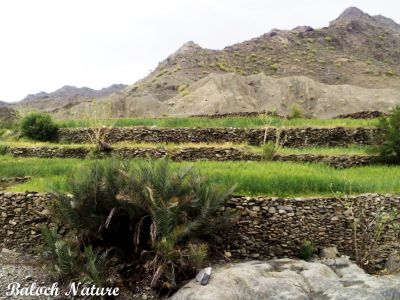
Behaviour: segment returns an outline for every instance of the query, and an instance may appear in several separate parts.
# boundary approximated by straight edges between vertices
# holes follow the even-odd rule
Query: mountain
[[[352,7],[347,9],[327,27],[316,29],[306,26],[300,26],[290,30],[273,30],[256,38],[229,46],[221,50],[206,49],[193,42],[188,42],[160,63],[153,72],[141,80],[109,96],[107,100],[96,101],[97,112],[104,115],[117,117],[144,116],[187,115],[205,113],[247,111],[264,108],[272,108],[287,113],[290,106],[297,105],[311,116],[322,117],[330,117],[336,114],[375,109],[387,111],[400,101],[400,25],[390,19],[380,16],[372,16],[356,8]],[[84,100],[75,103],[71,106],[54,109],[53,113],[58,117],[65,118],[90,114],[92,105],[90,101]]]
[[[0,106],[8,105],[7,104],[7,102],[3,101],[0,100]]]
[[[47,93],[42,91],[36,94],[31,94],[25,97],[22,101],[30,101],[46,99],[51,98],[63,98],[70,99],[78,97],[95,98],[107,97],[112,94],[121,90],[126,87],[126,85],[120,84],[113,84],[111,86],[97,90],[92,89],[87,87],[83,87],[79,88],[74,86],[70,86],[66,85],[55,91],[51,93]]]
[[[113,84],[111,86],[97,90],[86,87],[79,88],[74,86],[70,86],[66,85],[55,91],[50,93],[44,92],[43,91],[36,94],[29,94],[21,101],[13,105],[21,107],[28,110],[40,110],[53,113],[61,110],[68,109],[81,102],[108,97],[113,94],[117,93],[126,88],[126,85],[120,84]]]

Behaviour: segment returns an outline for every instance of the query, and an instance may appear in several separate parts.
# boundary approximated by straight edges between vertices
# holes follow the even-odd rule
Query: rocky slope
[[[378,277],[369,275],[345,258],[323,260],[319,262],[309,262],[287,259],[274,260],[265,262],[257,261],[246,262],[222,267],[213,272],[208,285],[203,286],[193,280],[180,289],[171,299],[176,300],[196,300],[205,299],[209,300],[218,299],[222,300],[241,299],[280,299],[285,300],[293,299],[306,300],[310,299],[329,300],[383,300],[400,299],[400,275],[390,275]]]
[[[387,109],[400,105],[400,89],[391,88],[381,89],[370,89],[348,85],[327,85],[303,76],[296,76],[280,78],[275,78],[261,73],[244,77],[236,74],[228,74],[210,75],[189,86],[187,96],[178,95],[167,102],[170,115],[181,115],[197,113],[202,114],[216,114],[234,112],[275,111],[281,115],[290,115],[294,110],[299,109],[308,117],[319,117],[326,118],[348,113],[353,113],[361,110],[372,111]]]
[[[309,115],[320,117],[330,117],[339,114],[376,109],[387,112],[394,104],[399,103],[400,77],[400,25],[390,19],[380,16],[371,16],[353,7],[346,10],[327,27],[316,29],[306,26],[298,27],[292,30],[273,30],[259,37],[218,50],[205,49],[192,42],[188,42],[158,65],[154,72],[136,83],[110,96],[108,100],[96,101],[96,112],[106,117],[184,115],[204,113],[248,111],[253,110],[274,108],[285,113],[294,103]],[[55,105],[52,111],[58,117],[84,116],[93,111],[93,104],[88,101],[80,101],[70,105]]]

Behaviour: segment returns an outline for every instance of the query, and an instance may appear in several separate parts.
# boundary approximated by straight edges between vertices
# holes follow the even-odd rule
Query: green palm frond
[[[65,277],[74,274],[77,269],[78,266],[76,264],[78,255],[76,251],[72,249],[72,248],[66,241],[62,240],[58,240],[55,244],[56,261],[56,265],[55,267],[57,271],[61,277]]]

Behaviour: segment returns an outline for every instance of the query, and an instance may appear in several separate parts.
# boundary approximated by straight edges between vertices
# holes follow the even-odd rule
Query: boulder
[[[339,253],[338,252],[337,247],[327,247],[325,248],[324,248],[320,251],[319,256],[322,258],[328,258],[332,259],[337,257]]]
[[[400,253],[396,251],[389,255],[389,256],[386,262],[385,267],[388,273],[400,273]]]
[[[187,284],[170,298],[174,300],[212,300],[251,299],[310,300],[314,299],[325,300],[359,300],[369,300],[400,299],[400,275],[392,275],[377,277],[368,274],[346,258],[337,258],[311,262],[307,262],[299,260],[284,259],[265,261],[252,261],[222,266],[214,270],[207,286],[200,285],[194,280]]]

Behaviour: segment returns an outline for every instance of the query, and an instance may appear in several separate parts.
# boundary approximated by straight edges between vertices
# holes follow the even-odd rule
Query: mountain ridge
[[[105,109],[113,117],[176,115],[172,98],[181,102],[191,98],[192,103],[208,101],[225,112],[237,111],[237,107],[222,107],[218,102],[222,90],[210,88],[207,92],[198,93],[198,98],[193,100],[192,94],[197,94],[194,89],[199,81],[213,75],[235,74],[244,77],[260,74],[276,79],[300,76],[325,85],[338,86],[349,85],[355,91],[360,88],[371,89],[376,93],[381,89],[395,91],[389,94],[396,98],[386,102],[380,102],[380,109],[386,111],[397,101],[397,90],[400,90],[400,31],[396,22],[386,17],[370,15],[357,8],[349,7],[327,27],[316,29],[309,26],[300,26],[290,30],[274,29],[258,37],[228,46],[220,50],[206,49],[191,41],[184,44],[164,60],[147,76],[100,101],[99,105],[106,106],[106,102],[110,109]],[[82,113],[87,103],[79,104],[85,100],[58,107],[46,108],[58,117],[66,118]],[[186,111],[178,111],[183,115],[197,114],[193,104],[193,108],[186,106]],[[247,80],[235,78],[230,84],[232,89],[236,88],[235,84],[242,84]],[[349,107],[353,107],[358,101],[357,97],[347,99]],[[306,112],[314,100],[310,98],[308,102],[300,105]],[[304,79],[303,84],[311,86],[318,86]],[[260,85],[261,89],[268,89],[268,86]],[[334,89],[323,88],[329,93]],[[286,90],[291,92],[291,87],[287,85]],[[249,98],[240,94],[236,97]],[[368,103],[372,101],[368,96]],[[366,110],[361,106],[359,110]]]
[[[38,93],[34,94],[30,94],[20,101],[30,101],[37,100],[45,98],[72,97],[103,97],[108,96],[125,88],[128,85],[120,84],[112,84],[110,86],[96,90],[88,87],[78,87],[67,85],[65,85],[58,89],[54,91],[49,93],[42,91]]]

